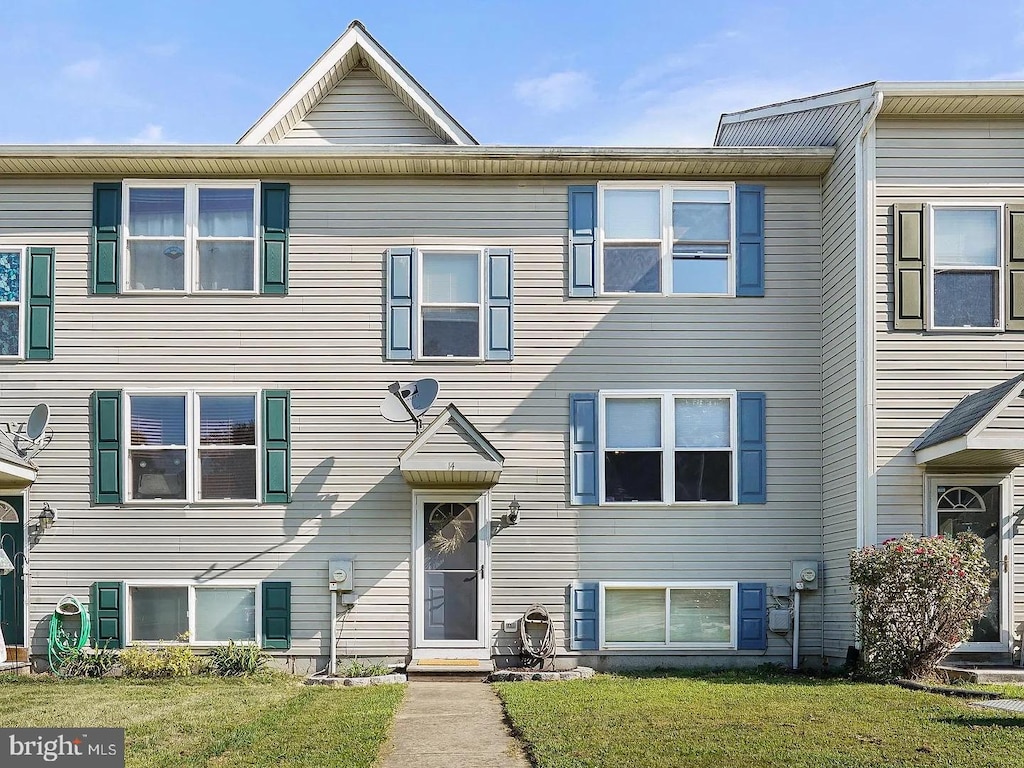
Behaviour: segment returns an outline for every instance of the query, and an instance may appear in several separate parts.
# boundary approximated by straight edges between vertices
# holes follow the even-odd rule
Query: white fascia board
[[[0,487],[7,488],[13,485],[20,487],[26,487],[32,484],[36,479],[37,475],[37,471],[29,467],[0,459]]]
[[[978,421],[966,435],[968,441],[973,443],[1005,409],[1021,396],[1022,391],[1024,391],[1024,380],[1017,384],[993,407],[988,412],[983,418]]]
[[[915,460],[918,465],[922,465],[945,457],[968,449],[969,445],[968,441],[966,437],[961,437],[926,448],[922,450],[914,451]]]
[[[954,96],[977,95],[1024,95],[1024,80],[1014,81],[916,81],[876,82],[875,88],[886,93],[887,96]]]

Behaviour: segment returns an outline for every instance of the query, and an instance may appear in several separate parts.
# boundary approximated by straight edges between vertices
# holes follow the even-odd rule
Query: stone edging
[[[308,685],[324,685],[334,687],[358,687],[395,684],[399,684],[407,682],[406,674],[396,673],[390,674],[366,677],[343,677],[309,676],[304,683]]]
[[[501,670],[491,673],[487,678],[487,682],[501,682],[534,681],[547,682],[586,679],[593,677],[595,673],[594,669],[587,667],[578,667],[571,670],[561,671],[521,671]]]

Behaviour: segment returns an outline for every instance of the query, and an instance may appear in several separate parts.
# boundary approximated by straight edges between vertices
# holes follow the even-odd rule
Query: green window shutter
[[[121,420],[122,410],[120,391],[95,391],[91,396],[92,501],[94,505],[119,504],[123,501],[122,456],[121,440],[122,430]]]
[[[291,582],[262,582],[262,647],[266,649],[287,650],[291,645]]]
[[[385,316],[386,342],[385,358],[391,360],[411,360],[413,356],[413,343],[416,324],[414,314],[416,279],[416,260],[414,248],[391,248],[386,253],[386,276],[387,280]]]
[[[119,244],[122,203],[122,186],[120,182],[94,183],[91,267],[90,281],[92,293],[102,295],[118,294],[119,290]]]
[[[1024,331],[1024,205],[1006,205],[1006,237],[1007,299],[1005,327],[1007,331]]]
[[[513,335],[513,252],[510,248],[489,248],[486,252],[486,329],[485,333],[486,343],[485,358],[489,360],[512,361],[514,348]]]
[[[283,295],[288,294],[288,264],[290,183],[262,183],[261,188],[261,236],[262,240],[260,294]]]
[[[91,632],[91,643],[94,648],[103,648],[114,649],[124,647],[124,586],[122,582],[94,582],[91,587],[90,610]]]
[[[923,330],[925,307],[925,271],[928,248],[924,206],[920,204],[896,204],[893,209],[894,231],[894,261],[893,276],[894,306],[894,330]]]
[[[26,333],[26,360],[52,360],[54,352],[55,250],[51,248],[32,247],[28,249],[28,293]]]
[[[262,395],[263,437],[263,503],[288,503],[291,499],[290,469],[290,392],[282,390],[266,390]]]

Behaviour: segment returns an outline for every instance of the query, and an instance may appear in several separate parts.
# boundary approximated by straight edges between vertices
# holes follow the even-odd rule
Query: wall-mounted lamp
[[[509,503],[508,512],[506,516],[507,523],[510,525],[516,525],[519,521],[521,505],[520,504],[514,495],[513,498]]]
[[[43,506],[38,518],[38,526],[40,533],[44,532],[54,524],[56,519],[56,514],[55,512],[48,502],[44,502]]]

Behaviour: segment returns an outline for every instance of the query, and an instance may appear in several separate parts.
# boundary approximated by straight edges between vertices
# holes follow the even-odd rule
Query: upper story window
[[[127,394],[129,437],[127,463],[129,499],[196,501],[225,500],[255,501],[257,497],[257,397],[255,393],[136,392]]]
[[[932,205],[931,210],[932,243],[930,264],[931,294],[931,328],[936,329],[1002,329],[1003,262],[1002,206],[944,206]]]
[[[206,182],[126,181],[124,198],[123,231],[126,267],[124,289],[128,291],[213,292],[256,292],[257,286],[256,223],[259,219],[257,185],[253,182]]]
[[[482,343],[482,250],[463,251],[433,250],[423,249],[420,253],[420,266],[421,270],[419,307],[420,347],[418,358],[464,359],[480,359]]]
[[[705,295],[732,295],[735,290],[735,220],[734,209],[735,187],[731,184],[657,184],[605,182],[599,185],[599,267],[601,292],[608,294],[633,293]]]
[[[673,393],[609,392],[601,394],[601,438],[602,498],[603,503],[626,502],[678,503],[695,502],[733,502],[735,498],[735,447],[736,443],[735,392],[677,392]]]
[[[24,253],[19,249],[0,249],[0,358],[18,359],[23,357],[23,341],[25,280]]]

